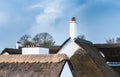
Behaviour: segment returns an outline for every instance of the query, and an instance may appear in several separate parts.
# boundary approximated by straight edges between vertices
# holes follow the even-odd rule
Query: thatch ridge
[[[22,62],[28,63],[26,62],[31,63],[35,63],[33,62],[39,63],[37,62],[44,63],[48,63],[46,62],[51,63],[55,63],[63,61],[68,60],[68,57],[64,54],[49,54],[45,55],[0,55],[0,63],[4,63],[2,62],[7,63],[24,63]]]

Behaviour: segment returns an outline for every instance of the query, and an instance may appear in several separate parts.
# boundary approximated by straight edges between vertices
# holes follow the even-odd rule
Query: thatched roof
[[[59,77],[65,63],[68,58],[66,55],[62,54],[56,54],[52,55],[0,55],[0,77]]]
[[[117,73],[113,71],[113,69],[108,66],[105,62],[104,58],[100,55],[99,51],[96,49],[92,43],[78,38],[74,41],[80,46],[80,49],[77,51],[76,52],[70,59],[73,66],[73,67],[76,77],[119,77]]]
[[[0,55],[0,63],[4,62],[13,63],[14,61],[14,63],[18,62],[19,63],[26,62],[31,63],[36,62],[47,63],[45,62],[51,63],[52,62],[53,63],[60,62],[60,61],[68,59],[66,55],[62,54],[53,54],[55,55],[51,54],[46,54],[48,55],[8,55],[10,56],[6,55]]]
[[[120,62],[120,44],[94,44],[95,47],[102,52],[105,56],[106,61],[112,62],[110,61],[115,62]]]
[[[57,53],[59,48],[61,47],[59,46],[50,46],[48,47],[49,49],[49,53],[52,54],[56,54]]]
[[[22,54],[22,48],[18,49],[10,48],[6,48],[0,53],[2,54],[6,53],[11,54]],[[51,54],[55,54],[59,51],[57,50],[62,46],[45,46],[47,47],[44,46],[43,48],[49,48],[49,53]]]
[[[6,48],[0,53],[2,54],[6,53],[6,52],[10,54],[22,54],[22,50],[20,49],[7,48]]]
[[[95,44],[93,45],[97,48],[115,48],[120,47],[120,44],[118,43],[114,43],[116,44]]]

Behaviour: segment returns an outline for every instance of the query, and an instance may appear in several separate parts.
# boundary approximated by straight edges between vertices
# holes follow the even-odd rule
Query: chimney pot
[[[70,21],[76,21],[76,18],[74,17],[72,17]]]

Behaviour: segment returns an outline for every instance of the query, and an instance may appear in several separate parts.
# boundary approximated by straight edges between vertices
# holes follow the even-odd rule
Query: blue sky
[[[69,36],[69,19],[72,17],[76,17],[78,26],[78,33],[79,35],[84,34],[86,38],[94,43],[105,43],[105,39],[109,38],[120,37],[120,0],[51,0],[53,1],[49,0],[0,0],[0,46],[0,50],[7,47],[15,47],[16,40],[17,42],[21,36],[25,34],[29,34],[32,36],[33,36],[38,33],[45,32],[47,32],[51,34],[55,40],[56,42],[56,44],[62,44]]]

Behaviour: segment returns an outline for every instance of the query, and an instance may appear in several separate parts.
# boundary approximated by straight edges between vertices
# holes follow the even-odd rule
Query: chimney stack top
[[[19,44],[22,42],[18,41],[16,42]]]
[[[21,42],[17,41],[16,44],[16,49],[19,49],[21,46]]]
[[[73,17],[69,20],[72,21],[76,21],[76,19],[77,18]]]

